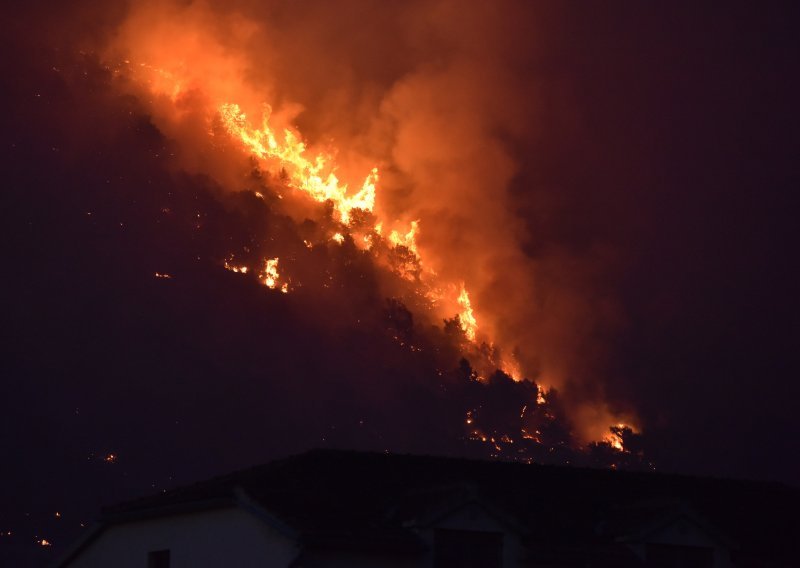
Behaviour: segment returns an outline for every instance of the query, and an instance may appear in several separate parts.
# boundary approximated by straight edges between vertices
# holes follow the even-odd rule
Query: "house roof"
[[[612,519],[620,520],[619,510],[635,511],[637,504],[655,499],[678,500],[740,546],[739,554],[762,554],[768,549],[779,558],[795,555],[800,529],[797,514],[800,491],[782,484],[645,473],[576,468],[454,458],[330,450],[316,450],[103,509],[102,520],[106,524],[178,512],[196,507],[234,506],[246,502],[267,513],[269,522],[297,538],[307,546],[332,547],[371,546],[388,550],[418,551],[420,542],[409,528],[458,506],[459,498],[476,500],[483,505],[499,512],[518,528],[530,545],[540,550],[570,547],[600,547],[614,542],[620,535],[601,528]],[[795,538],[775,538],[775,525]]]

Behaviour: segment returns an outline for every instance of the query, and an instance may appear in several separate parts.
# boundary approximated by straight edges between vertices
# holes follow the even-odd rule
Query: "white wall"
[[[174,516],[113,526],[109,527],[69,564],[69,568],[147,568],[148,551],[169,549],[171,553],[171,568],[239,567],[286,568],[298,553],[293,542],[250,514],[240,509],[230,508]]]

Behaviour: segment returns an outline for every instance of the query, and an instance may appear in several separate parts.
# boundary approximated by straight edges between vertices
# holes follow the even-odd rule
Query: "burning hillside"
[[[581,374],[603,372],[595,345],[588,352],[573,340],[577,331],[601,321],[562,291],[544,304],[538,299],[537,262],[523,253],[524,232],[510,205],[508,191],[518,167],[511,149],[524,135],[517,122],[530,119],[521,100],[531,89],[494,65],[507,47],[501,44],[478,57],[463,40],[485,24],[478,14],[464,22],[470,33],[454,33],[450,24],[456,9],[443,4],[438,11],[398,8],[386,26],[404,42],[409,19],[431,18],[429,42],[441,44],[437,50],[402,57],[396,52],[364,55],[343,32],[332,54],[305,36],[308,18],[321,22],[332,15],[324,5],[310,5],[302,15],[287,6],[270,6],[268,15],[250,6],[153,2],[132,7],[103,53],[103,63],[112,71],[114,88],[137,96],[159,130],[178,145],[174,167],[211,176],[226,193],[246,188],[271,208],[300,224],[311,221],[316,229],[302,240],[307,249],[334,244],[353,246],[378,268],[380,293],[407,308],[419,325],[461,329],[458,349],[484,382],[497,368],[517,380],[530,376],[539,385],[536,399],[543,400],[542,388],[559,387]],[[277,266],[281,266],[283,292],[329,278],[325,273],[294,275],[296,260],[265,249],[259,258],[249,243],[229,252],[224,262],[232,270],[258,275],[269,288],[278,286]],[[600,437],[619,418],[612,415],[601,397],[571,404],[573,422],[583,442]],[[352,57],[357,71],[335,75],[343,62],[333,57]],[[316,135],[313,144],[300,130],[301,123]],[[449,54],[435,66],[429,58]],[[296,66],[308,71],[298,76]]]

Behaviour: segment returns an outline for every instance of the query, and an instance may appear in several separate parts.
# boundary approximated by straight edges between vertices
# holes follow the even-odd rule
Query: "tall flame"
[[[396,269],[398,275],[419,285],[419,292],[443,319],[458,315],[465,336],[472,342],[479,341],[479,330],[474,308],[465,284],[442,281],[424,257],[417,240],[422,230],[419,220],[413,220],[405,226],[376,209],[376,198],[380,176],[377,166],[373,166],[364,177],[359,189],[353,193],[337,176],[336,150],[311,152],[298,129],[291,127],[276,128],[272,123],[273,112],[271,105],[263,104],[261,115],[255,123],[242,109],[238,102],[214,99],[215,88],[205,88],[199,77],[186,78],[187,69],[181,64],[163,68],[148,62],[133,65],[126,59],[125,64],[131,71],[131,75],[145,85],[151,93],[166,97],[179,116],[183,94],[199,91],[209,98],[206,121],[221,125],[225,133],[240,144],[243,152],[259,160],[259,167],[275,175],[281,182],[318,203],[331,203],[336,221],[343,226],[330,237],[337,243],[343,243],[345,233],[356,229],[352,226],[355,212],[360,210],[374,215],[375,225],[355,241],[362,248],[370,249],[378,239],[383,239],[393,248],[401,247],[410,253],[420,270]],[[265,266],[258,278],[270,288],[277,287],[277,259],[265,260]],[[234,265],[231,258],[224,262],[227,269],[245,274],[247,267]],[[288,291],[285,283],[280,290]],[[422,276],[428,281],[419,281]],[[483,339],[492,342],[489,336]]]
[[[218,115],[227,132],[235,139],[242,143],[244,150],[287,176],[287,184],[309,196],[317,202],[331,202],[340,222],[346,227],[351,223],[353,210],[362,210],[375,214],[375,201],[379,176],[378,168],[374,166],[365,179],[359,191],[351,195],[346,184],[341,183],[335,173],[336,165],[331,154],[319,153],[314,156],[308,156],[308,149],[299,133],[286,127],[279,136],[270,124],[271,107],[265,104],[259,127],[254,127],[237,103],[223,103],[218,106]],[[453,302],[457,306],[460,325],[467,339],[472,342],[478,341],[478,324],[466,285],[463,281]],[[417,241],[420,225],[418,220],[413,220],[405,232],[396,228],[389,231],[388,240],[394,247],[403,247],[410,252],[423,264]],[[437,304],[443,299],[441,293],[428,290],[425,294],[432,303]],[[378,221],[373,229],[376,236],[383,232],[383,221]],[[338,243],[342,243],[344,239],[342,232],[337,232],[331,238]],[[274,279],[266,275],[267,287],[274,288]],[[372,235],[363,238],[367,247],[371,246]],[[403,272],[403,277],[413,280],[414,276]],[[428,270],[427,275],[434,276],[433,270]]]
[[[394,229],[390,232],[389,241],[396,246],[404,246],[416,255],[419,255],[416,242],[416,237],[419,231],[419,221],[411,221],[409,231],[402,235],[398,230]],[[380,233],[381,226],[379,224],[376,228],[376,232]]]
[[[359,191],[348,196],[348,186],[339,182],[331,156],[321,153],[311,158],[306,155],[306,146],[299,134],[285,127],[281,137],[277,136],[269,123],[272,108],[265,104],[260,128],[253,127],[237,103],[222,103],[218,109],[220,118],[227,131],[242,142],[249,152],[263,160],[274,159],[289,175],[289,185],[306,193],[318,202],[331,201],[343,224],[349,224],[354,208],[372,212],[375,204],[376,187],[379,177],[378,170],[375,166],[366,177]]]
[[[458,303],[462,310],[459,314],[460,325],[466,336],[471,341],[475,341],[477,329],[477,321],[474,315],[469,295],[464,285],[462,284],[460,293],[458,297]]]
[[[278,266],[279,258],[274,258],[265,260],[265,264],[263,269],[259,275],[260,280],[269,288],[273,289],[277,286],[278,278],[279,280]]]

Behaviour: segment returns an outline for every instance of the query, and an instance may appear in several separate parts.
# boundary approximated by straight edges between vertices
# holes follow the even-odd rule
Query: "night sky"
[[[264,171],[228,138],[197,126],[199,94],[186,97],[180,122],[122,72],[116,50],[140,48],[135,8],[114,2],[100,10],[87,2],[2,9],[2,49],[2,290],[0,560],[35,565],[53,558],[97,515],[101,506],[320,446],[514,459],[516,450],[493,450],[464,425],[470,409],[484,434],[513,436],[536,427],[541,435],[522,459],[800,483],[797,230],[798,146],[797,9],[790,3],[729,3],[711,8],[688,3],[510,3],[482,9],[443,2],[413,2],[391,7],[378,1],[241,3],[148,3],[154,14],[200,26],[218,43],[199,43],[191,53],[233,53],[247,84],[264,92],[312,142],[334,140],[347,168],[365,156],[380,162],[385,191],[378,204],[400,220],[421,219],[419,245],[444,278],[459,274],[471,287],[473,303],[501,347],[516,355],[529,382],[484,370],[483,355],[439,315],[425,314],[396,267],[409,259],[392,250],[366,254],[348,235],[340,245],[328,238],[338,227],[328,206],[280,199],[281,179]],[[586,439],[587,424],[605,415],[625,418],[636,430],[624,456]],[[286,294],[223,267],[232,254],[245,263],[278,256],[291,290]],[[537,405],[535,382],[551,390],[545,405]]]

